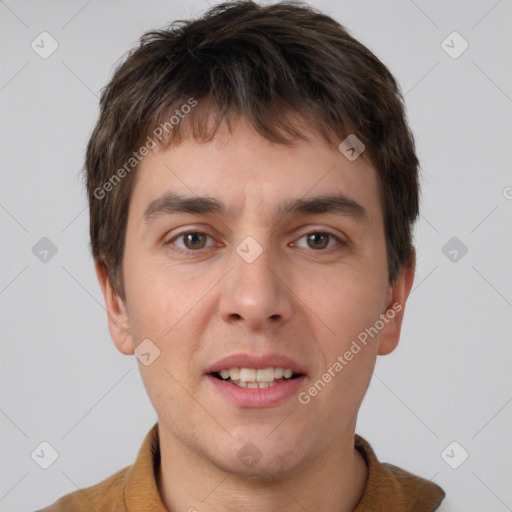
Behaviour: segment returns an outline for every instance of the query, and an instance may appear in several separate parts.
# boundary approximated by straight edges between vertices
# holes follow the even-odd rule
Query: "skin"
[[[154,150],[140,163],[129,209],[123,265],[126,302],[115,295],[103,268],[95,266],[109,315],[109,329],[115,345],[124,354],[131,355],[140,342],[149,337],[162,353],[149,367],[139,363],[142,379],[159,420],[161,459],[157,480],[162,500],[169,511],[241,511],[355,510],[367,480],[367,467],[354,445],[356,417],[370,381],[377,355],[389,354],[398,344],[404,310],[414,277],[414,261],[402,270],[392,288],[388,282],[383,216],[379,202],[376,171],[362,156],[352,162],[313,133],[311,142],[297,141],[294,146],[277,145],[259,136],[242,117],[230,136],[224,125],[210,144],[198,144],[190,138],[168,150]],[[305,406],[294,396],[280,405],[261,409],[237,407],[226,401],[203,375],[207,367],[227,355],[240,352],[259,355],[277,351],[303,364],[308,373],[301,391],[306,390],[347,350],[360,332],[372,325],[397,302],[403,309]],[[226,203],[237,213],[232,219],[210,214],[161,215],[148,225],[142,218],[147,204],[167,191],[213,197]],[[295,217],[276,216],[275,209],[281,200],[342,192],[365,207],[370,219],[366,224],[338,213],[305,214]],[[260,257],[248,265],[234,250],[249,235],[264,249]],[[261,460],[248,469],[236,454],[249,441],[261,452]],[[348,243],[345,247],[331,237],[327,248],[303,235],[312,230],[318,233],[330,232]],[[174,237],[189,229],[206,234],[189,244],[186,237]]]

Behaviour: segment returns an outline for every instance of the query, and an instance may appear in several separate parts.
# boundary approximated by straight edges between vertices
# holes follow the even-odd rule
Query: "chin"
[[[271,443],[266,437],[267,433],[263,433],[259,436],[244,437],[253,441],[230,442],[225,451],[229,454],[227,459],[222,457],[222,461],[218,466],[223,470],[247,479],[264,482],[271,482],[291,475],[304,465],[305,459],[303,451],[304,447],[289,438],[286,446],[281,439]]]

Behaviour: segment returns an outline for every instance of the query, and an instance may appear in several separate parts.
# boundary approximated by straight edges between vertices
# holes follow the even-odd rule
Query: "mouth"
[[[210,384],[214,395],[236,407],[247,408],[260,408],[281,406],[298,394],[305,384],[307,377],[305,368],[292,359],[280,354],[269,354],[262,356],[258,356],[246,354],[234,354],[224,358],[206,369],[205,376]]]
[[[301,377],[305,374],[298,372],[294,372],[292,369],[279,367],[270,367],[259,369],[241,367],[243,368],[227,368],[217,372],[212,372],[208,374],[217,379],[241,388],[256,389],[265,389],[287,381],[296,379]]]

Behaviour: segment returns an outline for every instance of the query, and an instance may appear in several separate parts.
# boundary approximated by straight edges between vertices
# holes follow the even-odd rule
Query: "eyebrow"
[[[363,206],[344,194],[333,194],[307,198],[288,199],[280,203],[276,211],[277,216],[305,214],[316,214],[335,213],[350,217],[359,222],[369,222],[369,215]],[[169,192],[149,203],[144,211],[143,218],[144,222],[148,223],[152,220],[163,215],[182,214],[214,214],[226,217],[235,217],[236,213],[222,202],[214,198],[201,196],[189,197],[183,196],[173,192]]]

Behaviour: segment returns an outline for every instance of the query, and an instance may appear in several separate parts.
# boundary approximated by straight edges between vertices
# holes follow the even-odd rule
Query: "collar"
[[[373,510],[378,502],[380,512],[394,512],[398,510],[421,512],[431,512],[436,510],[445,496],[445,492],[435,483],[417,476],[390,464],[380,463],[369,443],[356,433],[355,438],[355,447],[362,455],[368,467],[368,477],[363,494],[354,512],[369,512]],[[124,498],[127,512],[168,512],[161,500],[156,481],[156,471],[160,464],[159,432],[157,421],[147,434],[142,444],[135,462],[127,471],[124,488]]]

